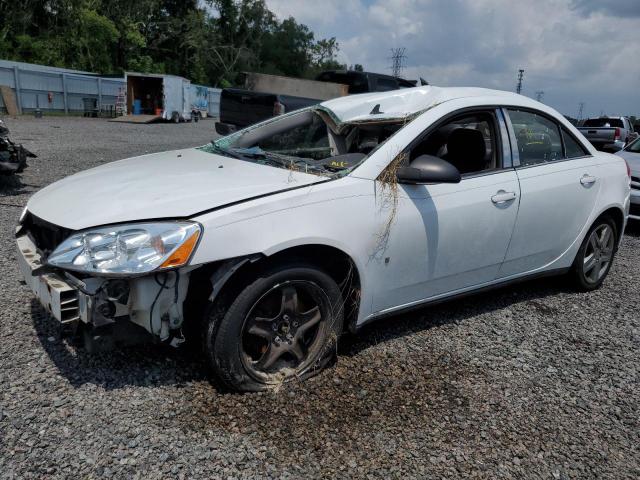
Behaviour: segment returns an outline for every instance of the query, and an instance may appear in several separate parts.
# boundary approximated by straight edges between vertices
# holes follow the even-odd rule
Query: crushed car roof
[[[520,104],[525,97],[510,92],[480,88],[423,86],[419,87],[383,92],[353,95],[329,100],[320,104],[317,108],[330,112],[337,122],[356,122],[379,121],[410,117],[443,102],[460,98],[496,96],[505,99],[517,99]]]

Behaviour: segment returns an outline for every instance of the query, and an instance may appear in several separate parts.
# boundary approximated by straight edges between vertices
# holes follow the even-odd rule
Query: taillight
[[[283,115],[285,112],[285,106],[281,103],[277,101],[275,101],[273,107],[273,114],[274,116]]]
[[[621,135],[620,128],[616,127],[615,130],[614,136],[614,140],[615,140],[619,139]]]

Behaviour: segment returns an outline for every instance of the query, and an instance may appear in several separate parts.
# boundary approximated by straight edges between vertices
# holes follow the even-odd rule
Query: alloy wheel
[[[325,342],[326,328],[324,316],[328,304],[325,292],[315,283],[306,280],[287,282],[273,287],[255,302],[245,319],[242,332],[241,357],[246,370],[252,376],[263,381],[282,374],[288,376],[295,372],[300,372],[309,366],[315,355]]]
[[[595,284],[605,275],[613,258],[615,237],[611,226],[607,224],[603,224],[594,230],[590,236],[585,249],[583,261],[583,273],[586,280],[590,283]]]

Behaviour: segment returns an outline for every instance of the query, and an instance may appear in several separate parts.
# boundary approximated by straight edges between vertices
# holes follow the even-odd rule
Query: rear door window
[[[562,138],[558,124],[539,114],[528,111],[509,109],[508,111],[515,135],[520,159],[521,166],[528,166],[553,162],[564,158]]]

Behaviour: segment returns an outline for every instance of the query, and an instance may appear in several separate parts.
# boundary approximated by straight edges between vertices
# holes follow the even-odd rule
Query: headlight
[[[186,264],[194,251],[201,232],[200,224],[190,222],[163,222],[161,223],[144,223],[119,225],[83,231],[73,235],[60,244],[47,260],[47,264],[65,269],[90,273],[109,274],[143,274],[158,269],[178,267]]]

